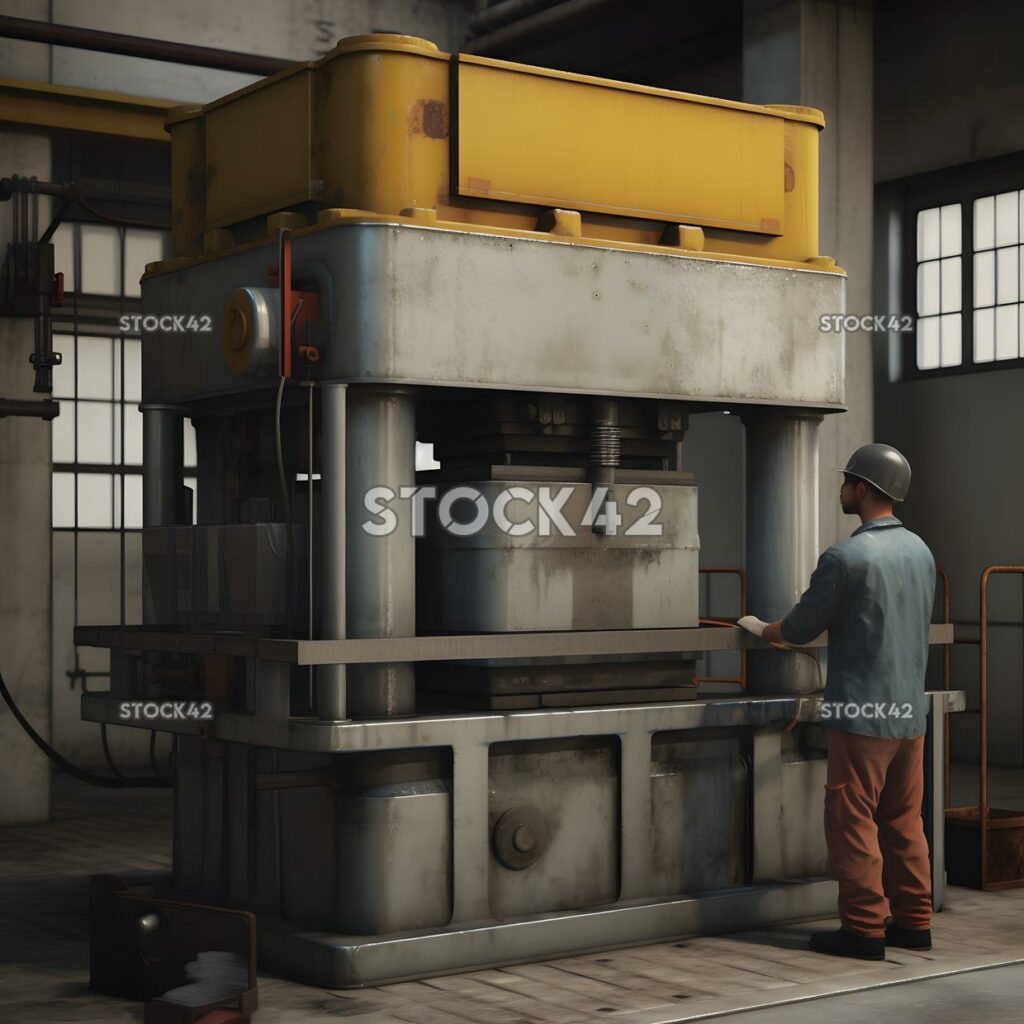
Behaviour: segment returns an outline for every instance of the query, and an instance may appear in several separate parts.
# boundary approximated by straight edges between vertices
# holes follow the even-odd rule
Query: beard
[[[840,499],[841,508],[844,514],[853,515],[858,513],[858,507],[856,502],[847,502]]]

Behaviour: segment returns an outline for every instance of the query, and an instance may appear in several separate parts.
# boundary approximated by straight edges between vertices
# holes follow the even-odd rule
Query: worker
[[[924,790],[923,757],[926,722],[925,676],[935,579],[934,559],[926,544],[893,515],[893,504],[906,498],[911,476],[909,461],[893,447],[875,443],[858,448],[845,467],[839,498],[844,513],[858,515],[862,525],[847,539],[823,552],[804,595],[784,619],[769,624],[748,614],[737,624],[768,642],[803,646],[827,629],[827,677],[821,719],[826,728],[828,758],[824,821],[830,868],[839,885],[840,930],[812,934],[809,948],[822,953],[872,960],[884,959],[886,945],[919,950],[931,949],[931,885],[928,849],[921,816]]]

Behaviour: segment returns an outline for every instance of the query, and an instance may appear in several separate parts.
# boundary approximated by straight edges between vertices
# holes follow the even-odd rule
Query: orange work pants
[[[828,729],[828,780],[825,797],[825,828],[830,868],[839,885],[839,909],[843,928],[850,933],[875,938],[884,937],[886,917],[891,916],[895,926],[914,930],[931,928],[931,881],[928,848],[921,816],[924,788],[923,762],[924,738],[895,739],[861,735],[834,729]]]

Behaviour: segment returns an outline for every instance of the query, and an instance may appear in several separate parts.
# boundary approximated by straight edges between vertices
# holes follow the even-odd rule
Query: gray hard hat
[[[902,501],[906,498],[911,478],[911,467],[904,455],[892,446],[879,443],[871,443],[861,447],[852,454],[845,468],[837,471],[853,476],[870,483],[895,501]]]

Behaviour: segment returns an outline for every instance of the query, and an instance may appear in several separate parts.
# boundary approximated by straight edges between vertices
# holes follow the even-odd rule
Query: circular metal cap
[[[277,368],[278,300],[277,289],[254,287],[244,287],[235,290],[230,296],[223,313],[221,347],[228,366],[236,375],[274,374]]]
[[[492,839],[495,856],[501,864],[512,870],[523,870],[537,861],[546,849],[549,837],[547,824],[542,814],[535,807],[521,806],[506,811],[500,816],[493,830]]]
[[[904,455],[892,446],[879,443],[871,443],[856,450],[851,456],[845,468],[837,471],[852,476],[870,483],[895,501],[903,501],[908,493],[911,477],[911,467]]]

